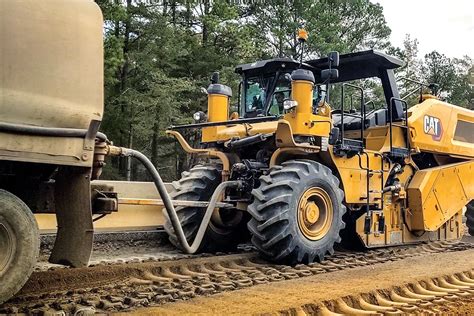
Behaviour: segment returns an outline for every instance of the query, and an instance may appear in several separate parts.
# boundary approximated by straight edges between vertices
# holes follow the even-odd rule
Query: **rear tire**
[[[30,276],[36,263],[39,252],[39,232],[37,224],[32,212],[21,200],[14,195],[4,190],[0,190],[0,305],[15,295],[23,286]]]
[[[264,256],[274,261],[292,264],[301,263],[309,263],[315,261],[322,261],[326,254],[334,254],[334,244],[341,241],[340,232],[345,226],[342,217],[346,211],[343,201],[343,192],[339,187],[339,181],[326,166],[311,160],[293,160],[271,168],[267,175],[260,177],[261,184],[259,188],[253,190],[254,202],[249,206],[248,210],[252,217],[248,224],[248,228],[252,236],[252,242]]]
[[[467,207],[466,214],[465,212],[466,218],[466,224],[468,228],[468,231],[471,236],[474,236],[474,201],[472,201],[465,207]]]
[[[172,183],[173,188],[170,194],[173,200],[204,201],[209,201],[216,188],[220,184],[222,179],[221,172],[222,169],[220,165],[212,164],[207,165],[197,165],[187,172],[183,172],[180,180]],[[220,217],[225,217],[232,223],[227,226],[213,222],[212,218],[206,231],[200,247],[197,252],[209,252],[228,251],[235,250],[238,244],[243,241],[246,235],[245,230],[245,218],[241,211],[229,211],[226,213],[222,209]],[[179,219],[186,237],[189,244],[193,242],[205,212],[205,208],[187,207],[176,207]],[[164,209],[163,210],[165,221],[164,227],[168,234],[170,242],[175,246],[182,250],[180,243],[169,219]],[[234,216],[236,218],[228,218]]]

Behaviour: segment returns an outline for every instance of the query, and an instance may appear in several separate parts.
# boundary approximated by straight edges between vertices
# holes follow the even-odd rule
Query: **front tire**
[[[466,205],[467,209],[465,214],[466,218],[466,224],[468,228],[468,231],[471,236],[474,236],[474,201],[472,201]]]
[[[248,224],[252,237],[252,242],[264,256],[274,261],[292,264],[301,263],[309,263],[315,261],[322,261],[326,254],[334,254],[334,244],[341,241],[340,232],[345,226],[342,217],[346,211],[343,201],[343,192],[339,187],[339,181],[326,166],[311,160],[292,160],[284,163],[280,166],[275,166],[270,169],[267,175],[261,177],[261,186],[253,191],[254,201],[248,208],[252,218]]]
[[[183,172],[181,179],[172,183],[173,188],[170,193],[173,200],[201,201],[209,201],[216,188],[221,182],[221,166],[216,164],[209,164],[207,165],[197,165],[187,172]],[[221,219],[224,221],[216,224],[212,217],[201,244],[197,251],[198,253],[207,252],[230,251],[235,250],[237,246],[245,237],[245,228],[244,215],[241,211],[225,210],[219,210]],[[176,207],[179,219],[189,244],[193,242],[205,213],[205,208],[189,207]],[[165,221],[164,227],[168,234],[170,242],[179,249],[182,249],[177,236],[167,215],[164,209],[163,210]]]
[[[17,293],[23,286],[30,276],[36,263],[39,252],[39,232],[37,224],[32,212],[21,200],[14,195],[4,190],[0,190],[0,305]]]

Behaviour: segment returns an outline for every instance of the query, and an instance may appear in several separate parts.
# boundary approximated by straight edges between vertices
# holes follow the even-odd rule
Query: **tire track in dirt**
[[[182,300],[250,287],[257,285],[306,277],[331,272],[401,260],[426,254],[445,252],[454,252],[472,248],[472,244],[461,242],[435,242],[416,246],[387,248],[362,252],[338,252],[326,261],[307,265],[298,265],[294,267],[273,264],[264,261],[255,253],[238,254],[184,259],[173,261],[153,261],[138,263],[102,264],[89,268],[73,269],[59,269],[34,273],[31,279],[19,294],[0,308],[0,312],[28,312],[26,313],[64,311],[72,314],[80,310],[101,311],[124,311],[142,307],[160,305],[164,303]]]
[[[324,302],[334,303],[341,298],[351,298],[355,301],[362,294],[369,294],[380,291],[387,296],[393,290],[401,296],[407,295],[401,292],[406,285],[432,280],[437,284],[436,278],[447,276],[455,276],[462,271],[471,273],[472,278],[474,255],[474,249],[454,253],[450,252],[431,253],[390,262],[319,274],[307,277],[259,285],[230,292],[221,293],[211,296],[194,298],[190,300],[171,303],[155,307],[141,308],[135,311],[136,315],[206,315],[212,314],[227,315],[278,315],[280,310],[283,314],[300,315],[315,313],[318,309],[314,308]],[[461,295],[456,301],[446,301],[446,309],[450,315],[458,315],[464,313],[472,316],[473,301],[468,297],[464,301]],[[428,296],[419,301],[421,307],[431,302]],[[359,306],[349,300],[344,303],[350,307],[359,309]],[[314,309],[302,309],[302,307],[310,307]],[[376,302],[368,300],[372,305]],[[427,311],[420,314],[429,314]]]
[[[426,314],[451,314],[466,306],[470,305],[474,299],[474,277],[473,270],[463,272],[429,279],[364,293],[342,297],[327,301],[310,303],[305,305],[276,312],[270,314],[287,315],[317,315],[322,316],[343,315],[383,315]]]

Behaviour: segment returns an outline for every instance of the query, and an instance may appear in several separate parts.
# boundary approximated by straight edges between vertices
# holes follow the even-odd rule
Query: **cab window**
[[[260,80],[257,78],[252,78],[247,81],[247,87],[245,95],[245,106],[246,112],[251,112],[259,110],[263,110],[264,105],[265,101],[265,96],[267,88],[267,80]]]
[[[288,73],[284,73],[279,76],[277,81],[275,87],[270,103],[269,109],[267,114],[272,116],[276,115],[280,115],[284,114],[283,104],[284,100],[291,98],[291,75]]]

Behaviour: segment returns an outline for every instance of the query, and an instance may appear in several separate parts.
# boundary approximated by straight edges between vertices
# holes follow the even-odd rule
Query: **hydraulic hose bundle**
[[[184,251],[189,254],[192,254],[196,252],[200,246],[215,207],[225,189],[230,188],[237,188],[243,185],[240,181],[228,181],[220,183],[214,192],[206,209],[205,214],[194,239],[191,245],[188,242],[185,235],[172,200],[166,189],[165,185],[160,175],[150,160],[145,155],[138,151],[121,147],[109,146],[109,155],[115,156],[132,157],[138,160],[144,166],[151,176],[156,187],[163,202],[166,213],[170,219],[174,230]]]

